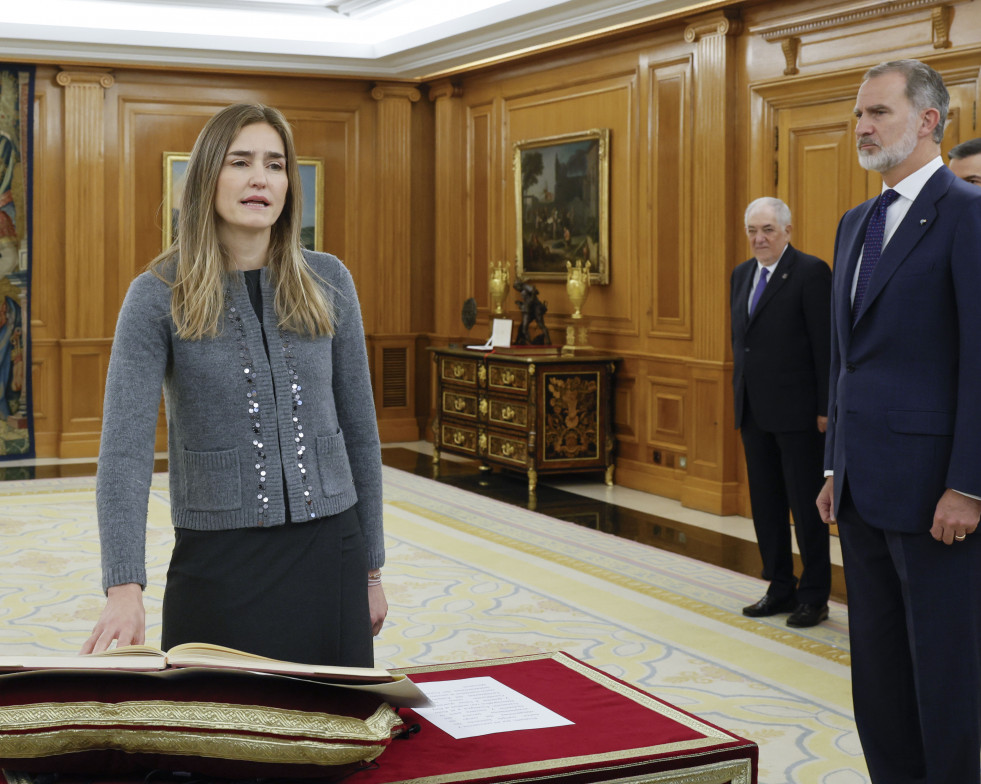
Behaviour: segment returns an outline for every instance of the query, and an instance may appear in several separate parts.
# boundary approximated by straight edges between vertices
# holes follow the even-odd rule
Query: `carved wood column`
[[[105,93],[114,83],[114,77],[106,70],[78,68],[59,72],[55,79],[64,92],[64,149],[65,228],[64,269],[65,304],[64,335],[59,341],[61,366],[60,407],[62,412],[58,451],[60,458],[97,455],[102,419],[102,398],[112,339],[105,331],[106,200],[105,195]]]
[[[728,363],[728,286],[731,262],[743,237],[734,230],[734,215],[739,212],[740,195],[734,175],[737,167],[734,129],[737,115],[735,39],[743,27],[735,11],[725,10],[693,19],[685,31],[685,40],[694,44],[693,64],[694,80],[692,267],[693,324],[697,325],[693,338],[694,355],[689,364],[690,414],[688,433],[688,463],[681,501],[686,505],[727,515],[738,509],[739,489],[737,481],[737,434],[733,429],[731,395],[731,363]]]
[[[466,205],[467,193],[465,170],[459,163],[467,160],[465,130],[465,108],[461,99],[462,89],[448,80],[433,84],[428,96],[435,104],[435,212],[436,216],[435,237],[435,252],[436,310],[433,329],[436,335],[445,338],[459,334],[459,307],[468,297],[473,296],[471,281],[472,270],[466,259],[467,215]]]
[[[105,251],[104,112],[105,90],[113,85],[115,79],[109,72],[93,70],[67,70],[57,73],[56,82],[64,88],[65,146],[65,224],[66,228],[65,271],[66,303],[65,330],[67,338],[84,338],[103,337],[104,313],[103,287]]]
[[[376,202],[372,205],[376,239],[375,276],[366,290],[377,301],[372,324],[366,325],[368,350],[371,360],[373,389],[380,436],[383,442],[413,440],[419,437],[421,425],[416,413],[416,337],[412,332],[412,308],[417,306],[412,297],[412,105],[422,97],[417,88],[412,85],[379,83],[374,86],[370,95],[377,101],[376,168]]]
[[[411,246],[411,105],[422,96],[418,89],[410,85],[396,84],[377,84],[370,93],[377,103],[377,202],[374,206],[377,231],[377,265],[378,277],[374,289],[382,304],[377,314],[376,331],[380,333],[407,333],[410,329],[411,288],[409,255]]]

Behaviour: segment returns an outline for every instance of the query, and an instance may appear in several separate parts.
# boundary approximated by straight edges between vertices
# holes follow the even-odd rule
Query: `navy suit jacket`
[[[847,212],[840,221],[836,238],[832,302],[831,376],[829,390],[829,426],[826,442],[825,467],[834,471],[835,511],[846,481],[857,511],[870,524],[881,529],[914,533],[930,529],[936,505],[946,487],[981,497],[981,188],[966,184],[943,166],[928,180],[881,254],[854,326],[850,303],[852,283],[867,224],[878,199],[872,199]]]
[[[827,405],[830,331],[829,322],[831,271],[825,262],[788,245],[771,280],[767,283],[752,315],[748,314],[750,291],[758,263],[755,258],[742,263],[733,270],[730,287],[732,330],[734,406],[736,428],[741,425],[747,398],[755,423],[768,433],[816,430],[818,416],[826,415]]]

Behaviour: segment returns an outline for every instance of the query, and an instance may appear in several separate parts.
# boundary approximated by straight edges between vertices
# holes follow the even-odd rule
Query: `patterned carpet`
[[[387,467],[385,477],[387,554],[385,585],[392,611],[376,646],[377,666],[396,667],[507,656],[544,651],[565,651],[760,745],[760,784],[861,784],[868,781],[851,711],[845,608],[833,604],[830,621],[812,630],[792,631],[783,624],[784,616],[756,621],[741,616],[740,608],[766,590],[759,580],[482,497]],[[0,482],[0,654],[74,652],[86,638],[101,608],[93,478]],[[166,475],[155,476],[150,505],[147,558],[151,585],[147,592],[148,642],[158,644],[162,585],[172,542]]]

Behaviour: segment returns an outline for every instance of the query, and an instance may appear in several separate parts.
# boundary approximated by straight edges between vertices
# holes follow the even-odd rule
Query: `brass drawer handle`
[[[461,446],[465,442],[466,438],[464,434],[458,431],[453,433],[452,440],[456,446]]]
[[[502,455],[506,457],[511,457],[515,454],[515,449],[514,445],[510,442],[503,442],[501,449]]]
[[[461,412],[465,410],[466,406],[466,401],[462,398],[456,397],[453,403],[453,407],[456,412]]]
[[[510,370],[503,370],[501,373],[501,380],[502,384],[509,386],[513,385],[516,378],[514,373]]]
[[[514,408],[510,406],[505,406],[501,411],[501,416],[504,421],[510,421],[514,419],[516,413]]]
[[[451,370],[453,377],[457,379],[462,378],[465,374],[466,370],[466,366],[461,363],[456,363],[452,366]]]

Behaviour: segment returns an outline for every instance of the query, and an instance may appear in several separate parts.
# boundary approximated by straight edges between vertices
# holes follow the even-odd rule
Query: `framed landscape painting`
[[[515,143],[513,161],[517,214],[517,248],[516,275],[523,279],[566,280],[566,262],[590,262],[592,283],[609,284],[609,129],[595,129],[584,132]]]
[[[300,181],[303,192],[303,210],[301,236],[303,246],[309,250],[323,251],[323,220],[324,192],[323,161],[319,159],[297,157],[300,174]],[[164,175],[162,216],[163,248],[168,248],[176,236],[181,191],[190,153],[164,152]]]

